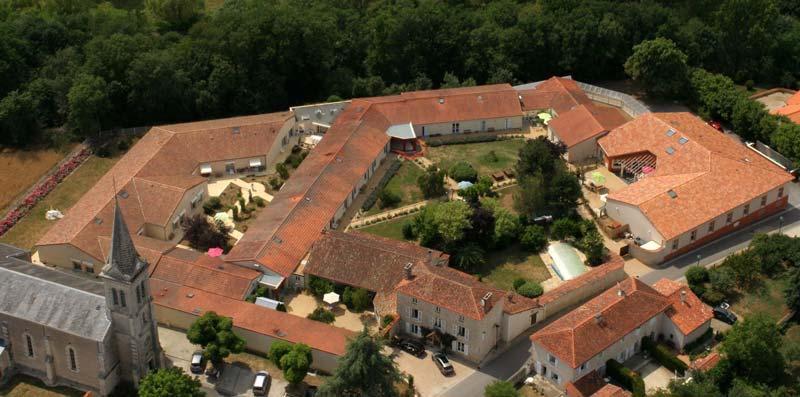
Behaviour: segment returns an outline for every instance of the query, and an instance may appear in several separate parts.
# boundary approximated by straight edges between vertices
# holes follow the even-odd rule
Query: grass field
[[[479,175],[487,175],[509,168],[513,168],[518,158],[519,149],[523,146],[525,141],[522,139],[511,139],[491,142],[487,142],[464,144],[446,145],[435,147],[430,147],[426,156],[435,163],[442,169],[447,170],[458,161],[465,161],[471,164],[477,171]],[[496,160],[491,159],[489,153],[493,151],[496,156]]]
[[[77,169],[60,184],[44,199],[35,206],[31,212],[7,233],[0,238],[0,242],[14,245],[24,249],[31,249],[35,243],[40,239],[55,222],[46,220],[45,215],[46,211],[52,208],[66,212],[81,197],[115,164],[119,157],[109,159],[92,156]]]
[[[78,397],[83,395],[84,393],[77,390],[64,387],[47,387],[44,383],[37,379],[24,375],[15,375],[11,382],[0,389],[0,396],[13,397],[71,397],[73,396]]]
[[[411,220],[414,216],[403,216],[381,223],[357,229],[357,231],[376,235],[397,240],[404,241],[402,230],[402,226],[407,220]]]
[[[5,214],[14,198],[21,194],[35,183],[64,157],[72,147],[62,152],[50,149],[32,150],[24,150],[0,149],[0,180],[4,186],[0,191],[0,214]]]
[[[533,281],[541,282],[549,278],[550,274],[538,254],[528,252],[518,245],[513,245],[504,249],[488,253],[486,263],[477,273],[481,277],[483,281],[491,284],[500,289],[509,290],[513,289],[513,281],[518,278],[522,278]]]
[[[763,278],[762,285],[744,293],[741,293],[731,301],[732,307],[735,313],[739,314],[745,318],[756,313],[764,313],[776,320],[776,321],[789,312],[784,300],[783,292],[787,285],[788,277],[784,276],[776,279]]]
[[[514,214],[518,213],[514,208],[514,194],[519,191],[518,185],[505,188],[498,191],[498,195],[497,199],[499,200],[501,206],[509,211]]]
[[[417,180],[423,172],[422,169],[408,161],[404,161],[396,174],[391,178],[385,188],[399,195],[401,200],[396,207],[400,207],[418,202],[424,200],[422,193],[417,184]],[[378,202],[366,213],[370,215],[388,210],[388,209],[379,209]]]

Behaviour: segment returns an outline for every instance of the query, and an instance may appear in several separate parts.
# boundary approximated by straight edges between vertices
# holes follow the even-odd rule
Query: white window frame
[[[466,345],[465,343],[460,341],[456,341],[456,351],[466,354]]]
[[[410,316],[412,319],[419,320],[420,318],[420,312],[418,309],[414,308],[413,307],[410,311]]]
[[[760,205],[762,207],[766,206],[767,202],[767,195],[763,195],[761,198]]]

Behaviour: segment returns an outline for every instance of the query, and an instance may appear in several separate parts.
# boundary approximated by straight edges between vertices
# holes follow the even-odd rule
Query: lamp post
[[[779,234],[783,233],[782,232],[782,228],[784,220],[783,216],[781,215],[779,218]]]
[[[702,258],[701,254],[697,254],[697,266],[700,266],[700,262]]]

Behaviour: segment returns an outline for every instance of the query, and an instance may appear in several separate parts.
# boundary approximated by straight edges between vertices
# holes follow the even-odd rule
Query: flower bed
[[[46,177],[46,179],[33,188],[28,195],[17,207],[12,209],[0,222],[0,237],[7,232],[18,222],[31,211],[33,207],[45,197],[61,182],[86,160],[91,155],[91,151],[87,147],[60,164],[57,171]]]

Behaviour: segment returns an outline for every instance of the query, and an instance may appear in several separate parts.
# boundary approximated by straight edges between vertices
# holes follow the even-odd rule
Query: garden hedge
[[[647,350],[656,361],[663,366],[681,375],[683,375],[688,368],[688,365],[677,357],[668,347],[662,344],[655,343],[646,337],[642,342],[643,347]]]
[[[445,140],[433,139],[427,141],[426,144],[429,147],[435,147],[448,145],[465,144],[471,143],[490,142],[496,141],[502,139],[508,139],[506,138],[502,138],[497,135],[464,135],[460,137],[452,139]]]
[[[615,360],[611,359],[606,362],[606,375],[608,376],[623,387],[631,391],[634,397],[646,397],[645,385],[643,380],[639,374],[624,366]]]
[[[402,164],[400,160],[394,159],[392,163],[387,171],[379,181],[375,188],[372,190],[366,198],[362,206],[362,210],[367,211],[371,209],[374,206],[378,199],[378,196],[388,183],[391,178],[397,173]]]
[[[683,348],[685,352],[692,352],[704,344],[713,337],[713,329],[709,327],[706,332],[692,342],[686,344]]]

